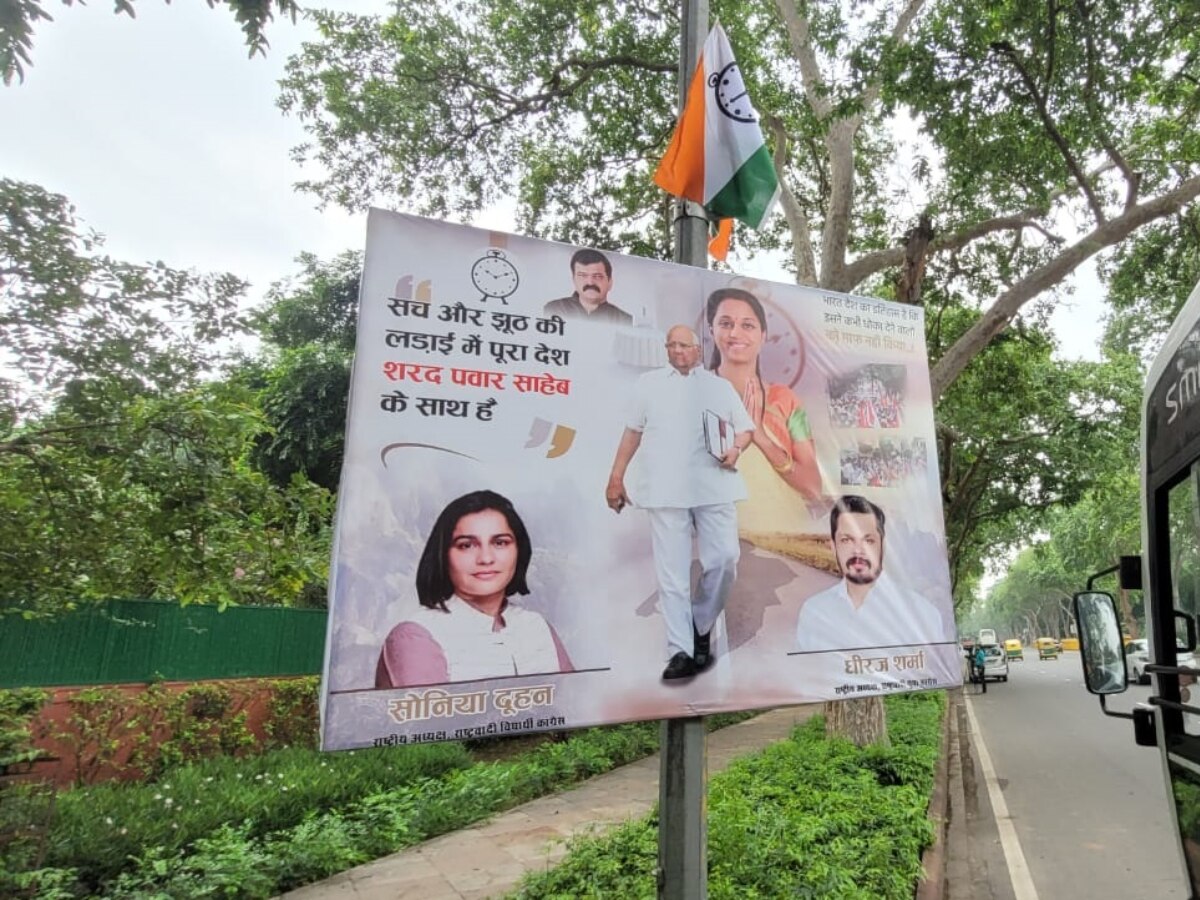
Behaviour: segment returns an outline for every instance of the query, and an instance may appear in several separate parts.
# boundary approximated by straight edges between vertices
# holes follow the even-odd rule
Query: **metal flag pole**
[[[707,897],[706,740],[703,717],[666,719],[661,724],[658,895],[659,900],[703,900]],[[708,0],[682,0],[680,58],[678,79],[681,114],[686,104],[689,84],[700,57],[708,26]],[[680,199],[675,202],[674,242],[674,262],[707,268],[707,220],[687,201]]]

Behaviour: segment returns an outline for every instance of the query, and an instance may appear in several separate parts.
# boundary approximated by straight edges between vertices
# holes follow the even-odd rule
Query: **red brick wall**
[[[135,706],[131,701],[148,690],[150,685],[124,685],[50,688],[51,697],[31,724],[34,746],[45,751],[48,757],[33,764],[24,777],[50,781],[59,786],[69,786],[81,778],[86,784],[107,780],[136,780],[144,774],[127,764],[142,730],[118,727],[107,732],[118,747],[104,760],[94,761],[94,746],[75,747],[70,739],[55,738],[56,733],[67,732],[78,735],[78,731],[71,725],[72,711],[71,701],[79,692],[101,690],[120,698],[113,711],[119,715],[118,722],[126,721],[134,715]],[[227,716],[243,711],[247,714],[247,728],[260,742],[264,737],[264,724],[268,714],[272,681],[259,678],[201,682],[163,682],[158,686],[176,694],[198,684],[219,684],[229,688],[233,696]],[[157,739],[168,737],[160,727]]]

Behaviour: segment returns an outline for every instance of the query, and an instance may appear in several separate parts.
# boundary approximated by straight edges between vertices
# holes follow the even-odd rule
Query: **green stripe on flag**
[[[732,178],[705,206],[712,215],[723,218],[735,218],[756,229],[760,226],[778,187],[777,179],[770,155],[765,145],[758,148],[737,171]]]

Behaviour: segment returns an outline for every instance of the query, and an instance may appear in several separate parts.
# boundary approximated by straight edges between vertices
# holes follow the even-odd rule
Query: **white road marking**
[[[1038,900],[1038,894],[1030,873],[1002,792],[981,732],[972,708],[972,702],[968,699],[966,707],[995,820],[1000,840],[1009,871],[1015,900]]]

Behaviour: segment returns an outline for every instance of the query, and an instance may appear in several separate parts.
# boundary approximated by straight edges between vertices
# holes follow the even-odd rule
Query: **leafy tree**
[[[841,5],[822,0],[731,3],[717,1],[711,11],[725,22],[765,124],[782,178],[784,216],[766,234],[745,236],[750,245],[788,247],[797,280],[838,290],[865,290],[919,303],[927,266],[942,263],[944,284],[986,310],[941,353],[932,372],[935,399],[942,395],[976,355],[1035,298],[1055,289],[1080,263],[1149,224],[1184,209],[1200,192],[1198,8],[1155,0],[1062,4],[1041,0],[992,0],[984,5],[921,0]],[[314,13],[322,38],[290,61],[280,105],[300,118],[312,138],[296,154],[322,163],[329,175],[305,186],[325,200],[358,209],[382,197],[430,214],[468,213],[501,196],[516,196],[522,228],[544,236],[665,257],[669,246],[669,206],[648,179],[671,130],[676,79],[677,8],[664,0],[627,4],[570,0],[471,0],[450,13],[404,0],[387,19]],[[919,150],[907,151],[893,135],[910,119],[920,128]],[[1057,233],[1067,220],[1082,237],[1074,240]]]
[[[1048,510],[1078,503],[1102,475],[1130,468],[1136,455],[1141,372],[1136,359],[1126,355],[1095,362],[1065,362],[1052,357],[1054,344],[1044,331],[1030,325],[1021,325],[1000,336],[981,355],[980,364],[965,371],[946,394],[939,407],[938,450],[949,554],[957,604],[968,602],[986,560],[1031,540],[1045,525]],[[935,328],[929,337],[932,347],[969,325],[978,315],[957,310],[938,319],[940,328],[951,330],[945,338]]]
[[[246,387],[212,380],[222,341],[243,334],[242,283],[228,275],[210,276],[120,262],[100,254],[101,238],[78,225],[68,201],[36,186],[0,180],[0,353],[6,367],[0,382],[5,401],[0,424],[0,601],[27,612],[53,612],[77,602],[112,596],[153,596],[205,602],[321,603],[326,562],[330,506],[328,492],[299,478],[277,488],[249,463],[256,442],[270,428]]]
[[[1133,240],[1121,246],[1106,263],[1108,299],[1112,312],[1104,338],[1105,346],[1110,352],[1137,351],[1147,364],[1159,348],[1171,323],[1200,279],[1200,209],[1194,206],[1178,214],[1146,228]]]
[[[257,436],[253,458],[256,466],[281,487],[288,484],[298,473],[333,492],[337,489],[343,453],[351,361],[354,348],[358,294],[362,265],[361,253],[346,253],[325,264],[308,253],[300,257],[303,270],[299,278],[272,286],[266,306],[255,316],[254,327],[269,345],[265,356],[244,365],[240,377],[260,392],[259,400],[270,429]]]
[[[331,491],[337,491],[343,455],[350,373],[350,354],[314,343],[278,354],[273,365],[262,368],[252,380],[261,385],[258,401],[271,428],[260,433],[255,442],[252,458],[256,467],[278,485],[285,486],[298,475]]]
[[[78,603],[118,596],[175,599],[181,602],[322,605],[329,547],[330,496],[327,491],[301,480],[280,491],[248,463],[253,441],[266,427],[248,392],[230,385],[211,383],[107,405],[102,420],[86,418],[67,408],[15,428],[0,445],[0,606],[28,613],[53,613]]]
[[[43,0],[6,0],[0,8],[0,75],[6,85],[10,85],[14,77],[23,81],[25,67],[31,64],[30,54],[35,23],[41,20],[49,21],[53,19],[45,10]],[[251,54],[264,53],[267,45],[264,29],[277,11],[294,19],[299,7],[293,0],[239,0],[205,0],[210,8],[225,2],[242,28]],[[115,12],[135,16],[133,0],[115,0]],[[61,0],[64,6],[72,6],[75,0]]]
[[[363,264],[362,253],[346,252],[324,264],[314,254],[302,253],[298,260],[302,268],[300,276],[273,285],[268,293],[266,305],[253,317],[253,327],[271,345],[279,349],[292,350],[316,343],[347,352],[355,350],[359,288]]]
[[[142,265],[120,262],[101,254],[103,236],[80,226],[67,199],[30,184],[0,178],[0,395],[8,405],[4,418],[9,424],[38,413],[50,402],[63,401],[81,410],[104,404],[107,399],[159,391],[192,382],[216,363],[219,340],[243,333],[244,323],[238,307],[246,284],[230,275],[202,275],[168,268],[161,263]]]
[[[1137,468],[1131,465],[1101,477],[1077,504],[1054,510],[1044,518],[1049,537],[1023,550],[1009,567],[1004,578],[993,587],[984,606],[988,620],[1014,634],[1066,636],[1072,616],[1069,604],[1074,593],[1081,590],[1088,575],[1116,564],[1121,555],[1136,553],[1140,544],[1139,491]],[[1118,598],[1126,630],[1134,637],[1142,632],[1140,611],[1123,590]]]

